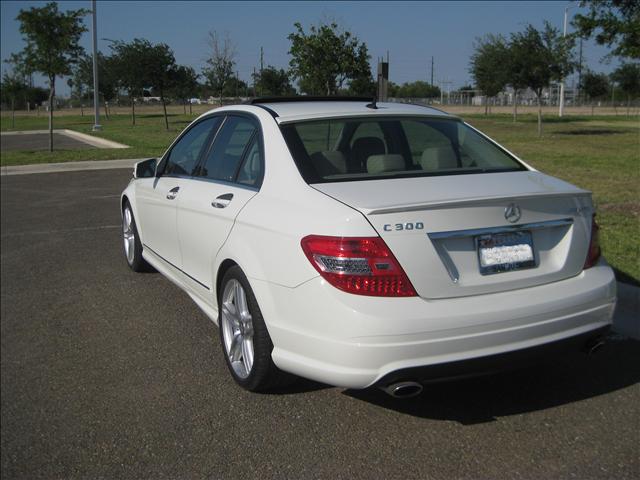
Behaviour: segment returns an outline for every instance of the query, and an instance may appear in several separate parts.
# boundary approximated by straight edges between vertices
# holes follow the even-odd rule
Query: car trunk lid
[[[581,273],[588,249],[592,211],[590,193],[560,180],[535,171],[527,171],[377,180],[315,184],[313,187],[361,212],[385,241],[404,269],[419,295],[425,298],[446,298],[491,293],[533,286],[564,279]],[[514,233],[531,241],[533,254],[532,266],[495,273],[480,267],[478,245],[481,237],[497,244]],[[510,263],[504,268],[514,268]]]

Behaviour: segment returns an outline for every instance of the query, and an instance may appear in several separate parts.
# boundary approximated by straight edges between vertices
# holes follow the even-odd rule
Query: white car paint
[[[366,388],[399,369],[464,360],[536,346],[588,332],[610,324],[616,299],[614,274],[602,258],[595,267],[582,270],[589,242],[593,209],[590,193],[532,169],[520,172],[332,183],[308,185],[299,173],[279,126],[302,119],[392,115],[449,117],[443,112],[411,105],[380,104],[377,111],[346,102],[296,102],[263,105],[238,105],[216,109],[201,116],[243,111],[258,119],[264,140],[265,177],[259,190],[221,182],[181,178],[141,178],[132,180],[123,193],[132,206],[144,248],[142,257],[186,292],[213,321],[218,323],[217,284],[220,267],[230,261],[238,264],[249,279],[274,345],[272,357],[279,369],[341,387]],[[405,299],[355,295],[338,290],[321,277],[306,257],[300,245],[301,239],[309,234],[348,237],[382,237],[405,270],[419,295]],[[534,231],[534,243],[540,250],[540,268],[483,276],[477,272],[476,258],[469,239],[433,240],[428,234],[484,228],[505,225],[504,207],[515,198],[523,210],[520,223],[531,224],[569,219],[570,224]],[[454,282],[436,247],[439,240],[458,268],[459,278]],[[421,222],[424,230],[386,231],[385,226],[409,223]],[[228,209],[210,208],[220,194],[235,195]],[[166,196],[173,187],[181,187],[175,202],[167,201]]]

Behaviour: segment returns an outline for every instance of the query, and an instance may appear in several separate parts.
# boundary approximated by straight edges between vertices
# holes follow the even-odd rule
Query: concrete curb
[[[52,133],[60,134],[101,149],[123,149],[130,148],[129,146],[105,139],[82,133],[68,129],[54,129]],[[49,130],[33,130],[29,131],[0,132],[2,136],[38,134],[48,134]]]
[[[36,164],[16,166],[3,166],[0,173],[1,176],[30,174],[53,173],[76,171],[97,170],[131,168],[138,162],[145,159],[121,159],[119,160],[109,160],[81,161],[57,163]]]

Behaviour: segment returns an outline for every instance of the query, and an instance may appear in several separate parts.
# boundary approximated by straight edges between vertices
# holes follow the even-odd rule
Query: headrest
[[[405,170],[405,161],[401,154],[385,154],[383,155],[373,155],[368,157],[367,162],[367,171],[374,174],[379,173]]]
[[[450,169],[454,169],[458,167],[457,159],[454,151],[452,147],[447,145],[441,146],[429,147],[423,151],[420,162],[423,170],[428,171],[436,171]]]
[[[320,151],[315,153],[310,156],[312,164],[320,176],[325,176],[337,174],[342,174],[347,172],[346,160],[343,153],[339,151]]]

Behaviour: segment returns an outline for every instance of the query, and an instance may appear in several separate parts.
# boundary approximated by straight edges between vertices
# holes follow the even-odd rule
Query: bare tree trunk
[[[484,113],[486,117],[488,114],[488,98],[489,97],[485,96],[485,111]]]
[[[15,98],[12,98],[11,102],[12,114],[12,129],[15,129]]]
[[[514,123],[517,122],[517,90],[514,90],[514,100],[513,117],[513,121]]]
[[[186,114],[186,102],[183,101],[183,112],[185,116]]]
[[[189,103],[189,114],[192,115],[192,104],[190,100]]]
[[[81,116],[84,116],[84,110],[82,100],[81,100],[80,104],[81,112]]]
[[[542,135],[542,111],[541,96],[541,92],[537,94],[538,112],[538,123],[537,121],[538,127],[538,136],[541,137]]]
[[[632,96],[628,95],[627,100],[627,116],[630,116],[631,101],[631,97]]]
[[[167,115],[166,104],[164,96],[162,91],[160,92],[163,109],[164,117],[166,130],[169,130],[168,118]]]
[[[591,102],[591,116],[594,116],[594,110],[595,106],[593,102]]]
[[[130,92],[131,98],[132,125],[134,126],[136,125],[135,108],[135,99],[132,93],[134,92]]]
[[[55,88],[55,77],[50,77],[49,80],[50,91],[49,92],[49,151],[53,153],[53,112],[54,108]]]

